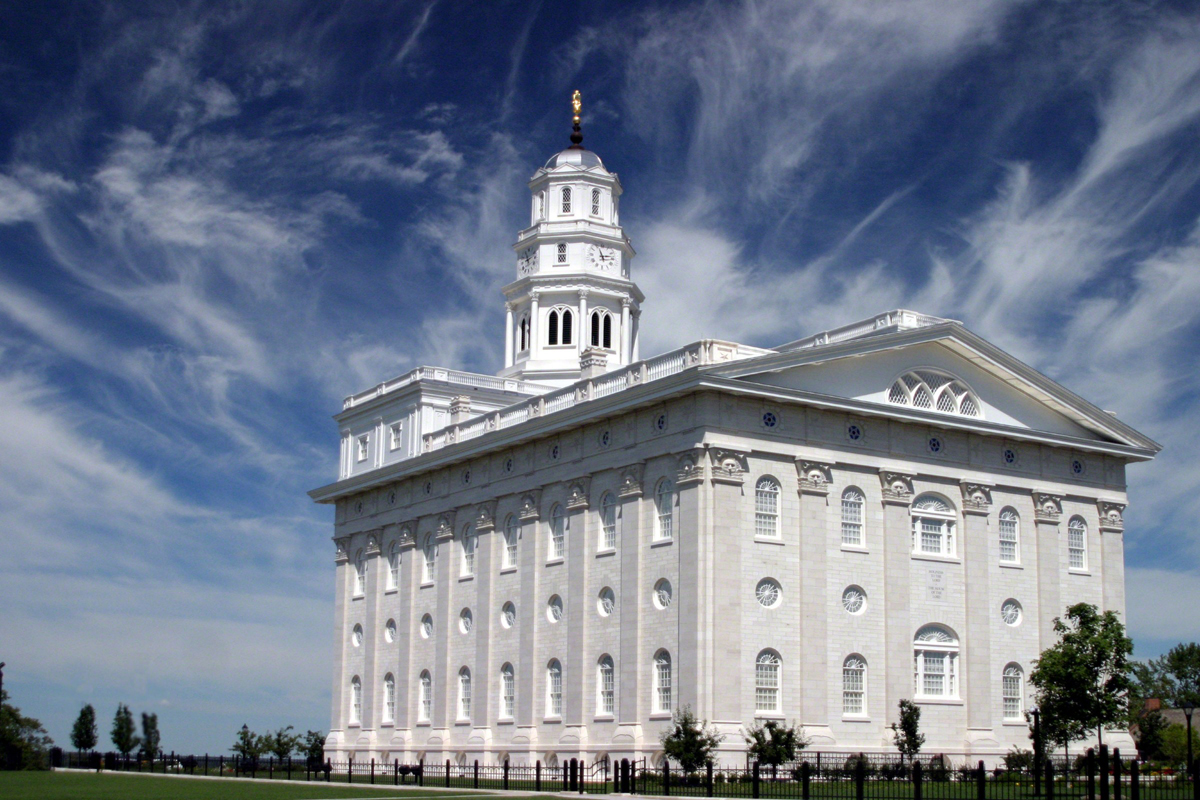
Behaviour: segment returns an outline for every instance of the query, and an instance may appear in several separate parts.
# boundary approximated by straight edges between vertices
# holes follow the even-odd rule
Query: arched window
[[[571,187],[563,187],[561,192],[562,206],[562,214],[571,214],[571,208],[572,192]]]
[[[512,568],[517,566],[517,546],[519,531],[519,522],[515,515],[509,515],[506,520],[504,530],[505,548],[502,563],[504,568]]]
[[[654,708],[655,713],[669,713],[673,711],[672,692],[672,667],[670,654],[665,650],[660,650],[654,655],[653,672]]]
[[[1013,508],[1005,508],[999,514],[999,559],[1001,563],[1019,563],[1019,516]]]
[[[760,537],[778,539],[780,535],[778,507],[780,490],[779,482],[770,477],[763,477],[756,483],[755,498],[755,536]]]
[[[515,679],[514,670],[511,664],[505,663],[500,669],[500,717],[508,719],[513,718],[515,707]]]
[[[470,719],[471,715],[471,675],[468,667],[464,666],[459,670],[459,692],[458,715],[458,719]]]
[[[610,715],[614,713],[615,705],[615,672],[613,659],[607,655],[603,655],[598,662],[597,707],[597,714],[604,715]]]
[[[842,493],[841,517],[842,544],[855,547],[865,546],[863,522],[864,495],[855,487],[849,487]]]
[[[1069,568],[1073,570],[1085,570],[1087,566],[1087,526],[1082,517],[1074,516],[1070,520],[1068,526],[1068,536]]]
[[[562,713],[562,668],[560,662],[556,659],[552,659],[547,666],[547,694],[546,717],[560,717]]]
[[[520,337],[520,343],[519,352],[523,352],[527,350],[529,346],[529,318],[526,316],[522,316],[520,322],[520,327],[519,331]]]
[[[924,368],[905,373],[893,383],[888,393],[888,401],[893,404],[909,406],[927,410],[935,410],[942,413],[976,417],[980,417],[980,405],[973,392],[962,380],[951,374],[931,369]]]
[[[601,193],[599,189],[592,189],[591,196],[591,214],[594,216],[600,216],[600,205]]]
[[[361,722],[362,718],[362,687],[360,677],[354,676],[351,681],[351,697],[350,722],[355,723]]]
[[[384,677],[383,686],[384,703],[383,708],[383,722],[390,722],[394,720],[395,712],[395,680],[393,674],[389,673]]]
[[[1006,721],[1023,720],[1023,672],[1017,664],[1013,663],[1006,666],[1003,671],[1002,681],[1003,717]]]
[[[364,552],[361,549],[356,552],[354,567],[355,571],[354,594],[359,597],[365,593],[366,567]]]
[[[437,547],[434,536],[431,532],[425,536],[423,551],[422,579],[423,583],[429,583],[435,581],[436,559]]]
[[[600,332],[601,326],[600,321],[602,314],[598,310],[592,312],[590,316],[590,343],[592,347],[600,347],[601,336]]]
[[[567,245],[564,243],[559,243],[556,249],[557,263],[562,264],[567,263]]]
[[[843,715],[866,715],[866,664],[864,659],[856,654],[848,657],[843,663]]]
[[[461,540],[462,557],[461,570],[461,576],[469,576],[474,574],[475,553],[477,540],[477,535],[470,530],[470,525],[464,527]]]
[[[536,206],[536,215],[535,220],[540,220],[544,219],[545,213],[545,200],[546,194],[544,190],[537,195]]]
[[[917,697],[934,698],[956,698],[958,694],[958,657],[959,643],[957,637],[947,629],[938,625],[927,625],[919,630],[914,641],[914,692]]]
[[[941,497],[934,495],[922,495],[913,502],[911,511],[913,548],[913,553],[946,556],[955,556],[955,531],[956,515],[954,507]]]
[[[550,524],[550,542],[548,559],[559,559],[565,557],[566,541],[566,526],[565,515],[562,507],[557,504],[551,509]]]
[[[780,674],[781,660],[778,654],[770,650],[761,651],[756,660],[755,683],[755,710],[759,713],[778,713],[780,709]]]
[[[659,541],[670,540],[673,536],[673,514],[674,496],[673,487],[669,479],[663,478],[657,485],[655,493],[656,507],[656,523],[654,531],[654,540]]]
[[[557,310],[550,310],[548,318],[548,338],[547,340],[549,345],[557,345],[559,341],[559,315]]]
[[[602,347],[606,349],[612,349],[612,316],[606,309],[596,309],[590,313],[590,345],[594,347]]]
[[[614,550],[617,542],[617,502],[612,492],[606,492],[601,499],[600,511],[602,527],[601,550]]]
[[[393,590],[397,588],[399,583],[399,570],[401,561],[400,546],[398,542],[393,542],[390,548],[388,558],[388,564],[389,568],[387,586],[388,590]]]
[[[605,314],[603,318],[603,329],[602,346],[607,349],[612,349],[612,316],[609,314]]]
[[[426,722],[430,721],[432,708],[432,687],[431,676],[428,670],[425,670],[420,673],[419,680],[419,694],[418,721]]]
[[[561,314],[562,334],[561,339],[563,345],[569,345],[573,343],[572,326],[573,328],[573,313],[568,309],[562,309]]]

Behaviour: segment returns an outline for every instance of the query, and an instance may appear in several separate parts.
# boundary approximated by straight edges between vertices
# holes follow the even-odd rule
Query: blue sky
[[[643,354],[710,336],[769,346],[899,305],[954,318],[1167,445],[1157,462],[1131,468],[1127,542],[1129,624],[1140,656],[1200,636],[1200,464],[1200,149],[1200,12],[1188,4],[963,2],[479,3],[0,2],[0,652],[7,690],[63,744],[81,703],[96,704],[105,736],[116,703],[158,712],[168,750],[227,749],[238,726],[328,728],[333,581],[330,512],[304,494],[336,476],[336,412],[342,397],[426,362],[491,372],[501,365],[502,285],[516,274],[510,245],[528,217],[527,178],[568,139],[570,90],[583,91],[585,142],[623,177],[622,219],[639,253],[633,272],[646,294]]]

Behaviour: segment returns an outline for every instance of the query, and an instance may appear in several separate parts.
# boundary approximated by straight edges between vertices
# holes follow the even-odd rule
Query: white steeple
[[[618,204],[622,189],[618,176],[608,171],[597,155],[583,148],[580,126],[580,98],[577,90],[573,97],[574,121],[571,146],[550,158],[528,182],[532,195],[531,222],[513,246],[517,256],[517,280],[502,288],[506,301],[505,368],[498,374],[559,387],[580,379],[582,352],[594,348],[589,361],[593,362],[602,354],[608,371],[638,360],[638,331],[642,293],[630,279],[630,265],[635,252],[619,224]]]

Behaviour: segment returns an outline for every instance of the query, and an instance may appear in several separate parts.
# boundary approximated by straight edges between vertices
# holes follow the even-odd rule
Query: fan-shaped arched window
[[[517,566],[517,546],[519,531],[519,522],[516,516],[510,514],[505,520],[504,534],[505,548],[502,561],[503,568],[512,568]]]
[[[755,492],[755,535],[759,537],[776,539],[780,538],[779,517],[778,509],[779,505],[780,485],[773,477],[763,477],[757,482]]]
[[[610,715],[614,713],[615,705],[615,672],[613,659],[606,654],[599,659],[597,669],[597,714],[604,715]]]
[[[911,508],[913,552],[917,554],[947,556],[955,556],[955,537],[956,511],[948,501],[936,495],[922,495],[914,501]]]
[[[547,694],[546,717],[560,717],[562,713],[562,668],[560,662],[556,659],[552,659],[547,666]]]
[[[670,540],[673,536],[673,517],[674,495],[672,483],[669,479],[663,478],[657,485],[655,493],[656,509],[656,522],[654,530],[654,540],[659,541]]]
[[[395,680],[393,674],[389,673],[384,676],[383,687],[384,702],[383,705],[383,722],[390,722],[394,720],[395,714]]]
[[[855,487],[849,487],[842,493],[841,506],[841,528],[842,544],[855,547],[865,546],[864,528],[863,521],[864,497],[861,491]]]
[[[459,692],[458,715],[458,719],[469,719],[471,715],[471,674],[468,667],[464,666],[459,670]]]
[[[1019,516],[1013,508],[1004,508],[999,515],[999,559],[1001,563],[1008,563],[1012,564],[1019,563]]]
[[[418,709],[418,721],[426,722],[430,721],[432,708],[432,686],[431,675],[428,670],[423,670],[420,674],[419,678]]]
[[[393,542],[389,548],[388,563],[389,568],[387,584],[387,589],[392,590],[397,589],[399,582],[399,571],[401,560],[401,555],[399,542]]]
[[[474,575],[475,555],[477,540],[477,535],[470,530],[470,525],[463,527],[461,542],[461,554],[462,558],[460,572],[461,576],[469,576]]]
[[[905,373],[893,383],[888,393],[889,403],[945,413],[973,417],[981,417],[979,402],[973,392],[962,380],[951,374],[937,370],[924,368]]]
[[[350,722],[355,723],[361,722],[362,718],[362,687],[360,678],[357,676],[353,676],[351,682],[351,697]]]
[[[1023,672],[1018,664],[1012,663],[1005,667],[1002,674],[1002,684],[1003,718],[1010,721],[1023,719]]]
[[[914,640],[914,692],[917,697],[936,698],[956,698],[958,694],[958,659],[959,643],[957,637],[947,629],[938,625],[927,625],[919,630]]]
[[[653,668],[654,712],[659,713],[669,713],[673,710],[672,689],[672,666],[670,653],[665,650],[660,650],[654,655]]]
[[[511,663],[505,663],[500,669],[500,717],[508,719],[513,718],[515,707],[515,674]]]
[[[566,547],[566,523],[565,514],[561,505],[555,504],[551,511],[549,524],[550,530],[550,537],[548,559],[560,559],[565,557]]]
[[[591,196],[591,215],[596,216],[600,216],[600,209],[601,193],[599,189],[592,189]]]
[[[561,191],[562,206],[562,214],[570,214],[572,207],[572,191],[571,187],[563,187]]]
[[[852,716],[866,715],[866,661],[859,655],[855,654],[846,658],[843,665],[843,715]]]
[[[437,547],[434,535],[431,533],[425,535],[423,551],[422,580],[423,583],[429,583],[434,581],[436,572],[436,561]]]
[[[601,519],[601,537],[600,550],[614,550],[617,542],[617,500],[611,492],[606,492],[601,499],[600,511]]]
[[[755,675],[755,709],[757,713],[778,713],[780,709],[780,676],[781,660],[778,654],[771,650],[764,650],[757,655]]]
[[[1074,516],[1069,520],[1068,532],[1069,567],[1073,570],[1085,570],[1087,566],[1087,524],[1081,516]]]
[[[363,550],[359,549],[356,554],[354,567],[355,571],[354,578],[354,594],[359,597],[365,593],[366,571],[366,563]]]

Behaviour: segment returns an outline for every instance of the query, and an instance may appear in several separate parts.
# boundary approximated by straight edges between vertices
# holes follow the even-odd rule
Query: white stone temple
[[[744,764],[742,728],[761,718],[800,723],[817,751],[890,752],[899,699],[920,703],[927,751],[994,760],[1014,746],[1028,747],[1029,672],[1042,649],[1055,642],[1052,619],[1080,600],[1124,614],[1123,536],[1127,464],[1152,459],[1160,445],[951,320],[898,309],[768,349],[708,339],[644,360],[639,353],[642,294],[632,279],[633,249],[618,220],[621,181],[582,142],[577,116],[573,143],[533,173],[531,224],[516,237],[517,279],[505,287],[505,365],[496,376],[425,366],[347,398],[336,419],[341,433],[339,480],[310,494],[335,508],[336,581],[331,730],[325,750],[333,758],[525,763],[660,757],[659,733],[684,704],[725,732],[722,761]],[[1132,748],[1127,732],[1112,732],[1106,743]]]

